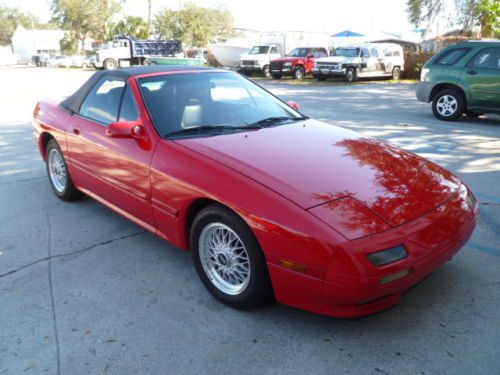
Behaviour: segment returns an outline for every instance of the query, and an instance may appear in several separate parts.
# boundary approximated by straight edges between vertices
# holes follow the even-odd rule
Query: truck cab
[[[250,77],[254,72],[263,73],[266,77],[270,77],[270,61],[282,57],[283,53],[282,47],[277,44],[265,44],[261,45],[254,45],[248,53],[241,55],[240,62],[241,72]]]
[[[328,56],[327,50],[322,47],[298,47],[289,52],[285,57],[272,60],[270,66],[271,74],[273,79],[279,79],[283,76],[292,76],[296,79],[301,79],[303,78],[312,71],[316,59],[323,58]]]
[[[404,55],[402,47],[396,44],[370,43],[353,46],[341,47],[335,49],[330,57],[318,59],[316,62],[312,73],[318,80],[322,81],[332,77],[341,77],[347,82],[351,82],[363,77],[391,77],[394,79],[399,79],[404,68]]]

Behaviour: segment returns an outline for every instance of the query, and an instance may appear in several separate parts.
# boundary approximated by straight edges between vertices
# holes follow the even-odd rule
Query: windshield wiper
[[[167,137],[194,133],[205,131],[233,130],[255,129],[259,127],[255,126],[240,126],[218,125],[199,125],[201,126],[196,126],[182,129],[173,131],[168,133],[163,136]]]
[[[248,125],[248,127],[261,127],[259,128],[270,126],[286,121],[301,121],[306,120],[310,117],[305,116],[295,117],[278,116],[274,117],[269,117],[255,122]]]

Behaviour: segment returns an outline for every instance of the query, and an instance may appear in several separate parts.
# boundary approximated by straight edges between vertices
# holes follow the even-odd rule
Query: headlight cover
[[[284,66],[288,66],[286,67],[292,66],[292,63],[290,62],[286,62],[282,65]]]
[[[400,245],[389,249],[367,254],[368,259],[377,267],[378,267],[393,263],[407,257],[407,253],[405,247],[402,245]]]

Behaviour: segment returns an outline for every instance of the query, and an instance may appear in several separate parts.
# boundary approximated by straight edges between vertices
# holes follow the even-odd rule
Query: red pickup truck
[[[328,57],[327,49],[320,47],[300,47],[294,49],[288,54],[285,57],[277,59],[271,61],[270,66],[271,74],[274,79],[279,79],[283,76],[290,75],[297,79],[302,79],[306,74],[310,73],[314,65],[314,60],[317,58]]]

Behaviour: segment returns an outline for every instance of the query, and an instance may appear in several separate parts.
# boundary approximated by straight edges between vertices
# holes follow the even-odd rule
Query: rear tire
[[[54,138],[48,142],[46,149],[46,155],[47,159],[46,164],[47,172],[50,183],[56,196],[62,200],[67,201],[74,201],[80,199],[83,195],[73,184],[64,156],[56,140]]]
[[[197,273],[205,286],[217,299],[230,306],[237,309],[251,309],[263,305],[271,299],[272,295],[271,285],[264,256],[254,235],[244,221],[237,215],[220,204],[212,204],[201,211],[193,221],[190,232],[190,241],[193,259]]]
[[[446,121],[456,121],[461,117],[465,110],[465,100],[462,94],[458,90],[450,89],[446,89],[439,92],[434,96],[432,104],[432,110],[435,117],[441,120]]]
[[[392,71],[392,79],[395,80],[399,80],[401,76],[401,71],[399,67],[394,67]]]

